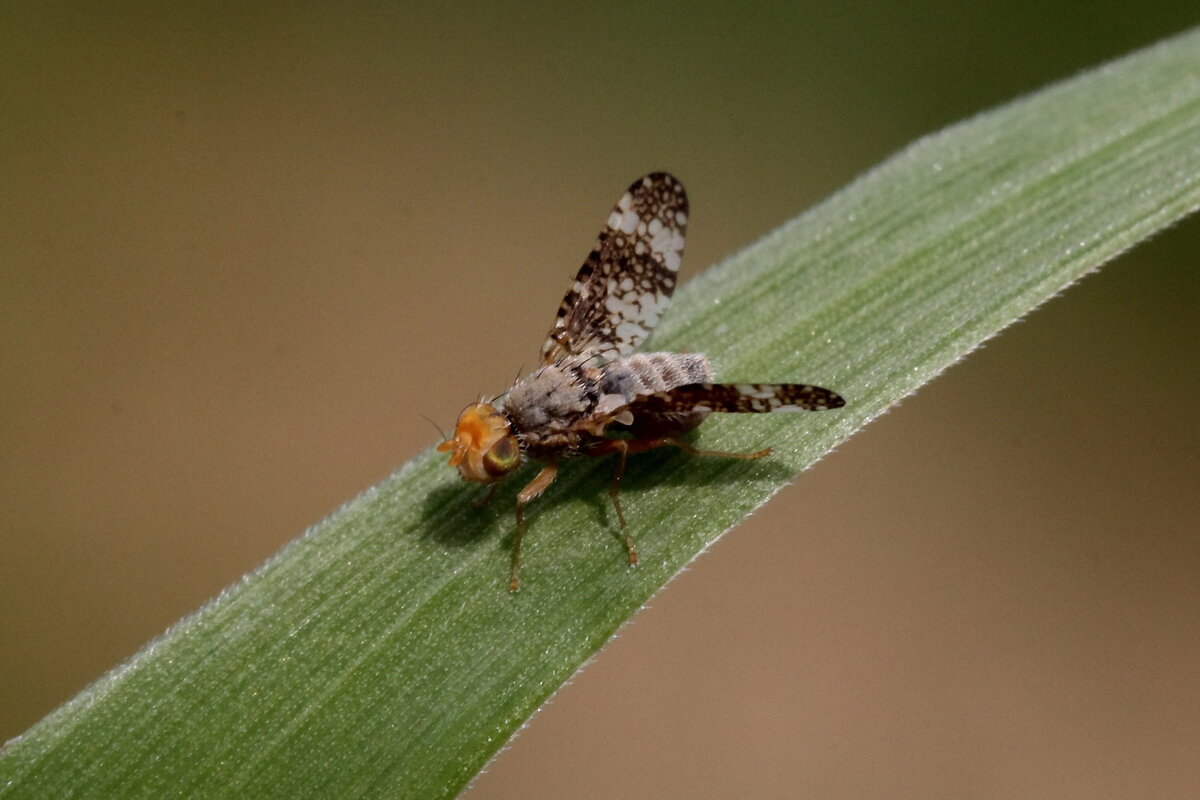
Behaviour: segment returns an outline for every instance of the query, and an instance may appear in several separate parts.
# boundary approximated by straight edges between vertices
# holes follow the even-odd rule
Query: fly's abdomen
[[[620,359],[605,367],[600,386],[602,395],[619,395],[630,401],[639,396],[667,391],[676,387],[696,383],[704,383],[713,381],[712,370],[705,355],[689,353],[685,354],[662,352],[659,353],[637,354]]]

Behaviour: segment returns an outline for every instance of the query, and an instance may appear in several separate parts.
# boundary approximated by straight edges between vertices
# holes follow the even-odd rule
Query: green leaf
[[[506,591],[514,493],[533,473],[525,470],[482,512],[467,505],[474,495],[436,453],[426,452],[295,541],[262,567],[11,743],[0,754],[0,797],[446,797],[456,795],[522,723],[659,588],[716,538],[858,428],[1075,279],[1200,206],[1200,32],[1191,32],[921,140],[821,205],[685,286],[652,344],[661,349],[705,349],[727,380],[799,380],[833,387],[849,400],[845,409],[817,414],[711,419],[695,439],[700,447],[735,451],[775,445],[776,455],[759,462],[709,460],[656,451],[631,461],[622,498],[643,558],[636,569],[628,568],[607,495],[610,465],[583,461],[567,465],[558,484],[531,508],[522,592]]]

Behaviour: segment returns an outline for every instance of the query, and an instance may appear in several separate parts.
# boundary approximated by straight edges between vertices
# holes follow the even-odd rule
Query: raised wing
[[[738,413],[754,413],[827,410],[845,406],[845,400],[836,393],[818,386],[798,384],[740,384],[696,383],[677,387],[670,390],[636,398],[626,407],[635,416],[646,414],[675,414],[699,411]]]
[[[547,365],[571,356],[589,355],[608,362],[632,352],[654,328],[673,294],[684,245],[688,208],[686,193],[681,183],[668,173],[652,173],[636,181],[616,204],[596,242],[562,302],[543,349],[543,357]]]

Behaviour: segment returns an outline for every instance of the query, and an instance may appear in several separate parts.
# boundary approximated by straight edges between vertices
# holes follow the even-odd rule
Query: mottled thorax
[[[518,381],[506,395],[503,402],[504,411],[516,429],[536,439],[538,432],[560,428],[588,413],[595,403],[595,392],[582,369],[569,363],[547,365]]]

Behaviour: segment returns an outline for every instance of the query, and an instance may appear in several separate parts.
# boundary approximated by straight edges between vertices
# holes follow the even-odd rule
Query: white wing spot
[[[625,340],[631,339],[643,333],[643,327],[636,323],[628,321],[623,321],[615,328],[615,333],[619,340]]]
[[[653,252],[658,253],[664,253],[671,249],[672,241],[671,231],[667,230],[661,230],[650,239],[650,246]]]
[[[628,309],[628,306],[619,295],[610,295],[605,298],[604,305],[609,312],[614,315],[625,315]]]
[[[773,389],[764,389],[754,384],[736,384],[737,391],[747,397],[763,400],[768,400],[773,398],[777,395]]]

